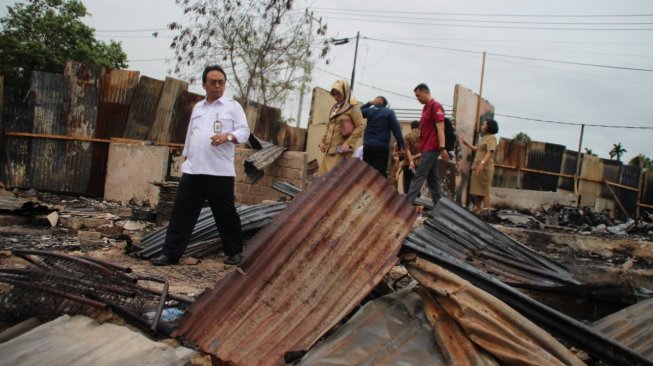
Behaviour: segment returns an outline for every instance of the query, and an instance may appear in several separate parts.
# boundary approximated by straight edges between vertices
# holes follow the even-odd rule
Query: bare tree
[[[282,106],[289,92],[296,90],[309,81],[312,68],[317,57],[325,58],[329,50],[328,40],[316,43],[316,37],[326,35],[326,26],[308,10],[293,10],[293,0],[175,0],[183,9],[187,18],[185,23],[173,22],[168,27],[178,32],[170,46],[176,51],[177,61],[174,73],[194,83],[201,69],[210,64],[220,64],[228,71],[230,84],[245,101],[253,101],[273,106]],[[313,49],[320,50],[314,57]]]

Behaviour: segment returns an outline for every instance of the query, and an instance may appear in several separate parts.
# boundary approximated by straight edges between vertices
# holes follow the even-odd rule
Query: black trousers
[[[414,177],[415,173],[408,167],[410,166],[403,166],[403,177],[404,193],[407,193],[409,189],[411,182]]]
[[[217,228],[221,238],[225,254],[231,256],[242,253],[243,247],[243,236],[240,218],[235,209],[234,177],[183,174],[177,192],[169,225],[167,231],[162,253],[172,259],[179,259],[184,254],[205,200],[207,200],[211,208]]]
[[[363,145],[363,160],[370,165],[375,169],[379,171],[383,177],[387,178],[387,169],[389,157],[389,146]]]

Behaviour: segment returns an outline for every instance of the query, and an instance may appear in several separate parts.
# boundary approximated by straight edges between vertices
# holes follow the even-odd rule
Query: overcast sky
[[[563,144],[573,150],[577,150],[580,126],[547,123],[507,117],[511,116],[570,123],[652,127],[651,99],[653,88],[653,1],[647,0],[566,0],[534,1],[517,0],[473,1],[334,1],[297,2],[299,9],[309,5],[328,23],[328,36],[338,38],[355,37],[358,30],[362,37],[359,44],[354,95],[364,102],[378,95],[385,95],[393,108],[421,108],[411,92],[416,84],[426,82],[431,88],[433,97],[451,109],[455,84],[460,84],[478,93],[480,84],[482,52],[487,51],[483,94],[495,107],[502,137],[511,137],[523,130],[534,140]],[[172,66],[169,61],[175,54],[168,48],[172,33],[163,30],[170,21],[183,21],[181,9],[173,0],[86,0],[85,4],[91,14],[85,21],[94,28],[99,39],[120,41],[128,55],[130,68],[150,77],[163,78]],[[621,142],[628,151],[623,160],[627,161],[639,152],[653,158],[653,130],[589,127],[585,128],[583,145],[606,159],[613,143]],[[355,41],[344,45],[332,46],[328,65],[322,60],[317,63],[312,85],[328,89],[337,78],[350,79],[353,64]],[[295,95],[286,105],[287,117],[296,117],[298,103]],[[6,14],[5,7],[16,2],[2,0],[2,15]],[[160,30],[162,35],[156,39],[151,37],[152,30]],[[302,117],[302,127],[307,123],[306,111]],[[310,105],[307,98],[304,110]]]

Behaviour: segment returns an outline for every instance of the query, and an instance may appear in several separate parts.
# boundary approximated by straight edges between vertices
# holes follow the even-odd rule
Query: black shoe
[[[243,255],[241,254],[237,254],[235,255],[229,256],[228,258],[224,260],[224,264],[231,265],[236,265],[240,264],[243,259]]]
[[[157,257],[150,259],[151,264],[157,266],[162,266],[174,264],[176,264],[180,261],[177,259],[173,259],[164,254],[162,254]]]

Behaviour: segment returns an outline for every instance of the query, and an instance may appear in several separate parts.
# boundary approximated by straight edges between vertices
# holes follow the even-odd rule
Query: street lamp
[[[355,76],[355,72],[357,56],[358,47],[360,35],[360,32],[357,32],[354,59],[352,73],[350,84],[351,91],[354,87]],[[333,39],[332,42],[335,45],[342,45],[350,42],[350,38],[343,38],[341,39]]]

